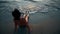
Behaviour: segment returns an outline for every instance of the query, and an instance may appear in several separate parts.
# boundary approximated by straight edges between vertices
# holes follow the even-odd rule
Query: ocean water
[[[40,2],[42,3],[38,2],[34,3],[40,6],[44,8],[45,9],[39,10],[39,12],[34,13],[30,14],[29,19],[29,23],[31,23],[33,27],[31,28],[33,28],[33,32],[31,33],[36,34],[60,34],[59,31],[60,33],[60,4],[59,0],[58,1],[54,0],[52,0],[46,3]],[[18,8],[19,10],[20,6],[24,6],[29,4],[31,2],[25,1],[25,2],[11,1],[0,1],[0,33],[3,34],[13,34],[14,26],[12,14],[11,14],[14,9],[14,8]],[[34,4],[33,1],[32,4]],[[27,3],[27,4],[26,5],[26,3]],[[39,4],[37,4],[37,3],[38,3]]]
[[[15,8],[19,9],[22,4],[24,7],[24,3],[28,3],[26,2],[22,3],[24,2],[11,1],[3,1],[1,2],[0,3],[0,15],[1,19],[0,17],[1,21],[1,22],[5,21],[9,20],[7,21],[12,21],[13,19],[12,14],[11,14],[14,9]],[[33,22],[40,19],[41,18],[43,18],[48,17],[47,13],[49,12],[40,12],[42,13],[38,12],[36,13],[30,14],[30,16],[28,17],[30,17],[29,21],[31,22]],[[33,10],[32,12],[34,12]],[[44,11],[44,10],[43,9],[43,11]],[[39,17],[36,17],[37,16]],[[33,21],[31,21],[31,20],[32,20]]]

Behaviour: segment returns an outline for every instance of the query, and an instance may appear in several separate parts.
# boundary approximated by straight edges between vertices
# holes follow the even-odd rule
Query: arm
[[[29,14],[26,15],[25,13],[24,17],[26,21],[27,23],[29,19]]]
[[[24,15],[24,19],[25,18],[27,23],[27,27],[30,32],[32,31],[32,27],[31,24],[28,24],[29,17],[29,13],[28,15]]]

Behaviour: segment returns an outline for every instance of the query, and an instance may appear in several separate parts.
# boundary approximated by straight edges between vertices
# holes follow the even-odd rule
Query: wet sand
[[[31,34],[60,34],[59,32],[60,30],[58,24],[58,23],[53,20],[44,20],[46,21],[41,22],[43,23],[31,24],[32,26],[32,30]],[[14,23],[9,23],[11,24],[5,24],[1,25],[0,29],[0,33],[3,34],[13,34],[14,30]],[[4,25],[4,26],[3,27],[3,25]]]

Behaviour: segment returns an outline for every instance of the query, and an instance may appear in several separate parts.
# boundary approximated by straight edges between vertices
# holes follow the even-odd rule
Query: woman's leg
[[[14,30],[14,34],[17,34],[17,22],[18,21],[14,20],[14,24],[15,26]]]

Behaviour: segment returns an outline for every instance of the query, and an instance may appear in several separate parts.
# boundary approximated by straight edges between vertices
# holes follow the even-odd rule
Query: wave
[[[19,2],[17,1],[0,1],[0,3],[8,3],[15,2]]]

